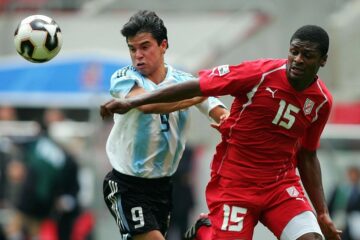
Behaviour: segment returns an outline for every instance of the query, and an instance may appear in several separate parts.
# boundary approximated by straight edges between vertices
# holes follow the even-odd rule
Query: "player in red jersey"
[[[105,116],[110,113],[124,113],[137,106],[157,102],[169,102],[199,96],[214,96],[230,95],[234,98],[229,117],[218,127],[223,139],[217,147],[211,167],[211,179],[206,189],[206,196],[211,224],[211,237],[205,238],[217,240],[252,239],[254,227],[260,221],[271,230],[279,240],[304,240],[325,239],[340,239],[341,231],[337,230],[329,216],[322,185],[320,164],[316,154],[321,134],[329,116],[332,103],[332,97],[325,85],[317,75],[319,68],[326,65],[329,42],[329,37],[325,30],[318,26],[307,25],[298,29],[291,38],[288,59],[263,59],[252,61],[246,61],[236,66],[223,65],[209,70],[200,71],[198,79],[182,84],[175,85],[134,98],[101,106],[101,115]],[[310,204],[300,183],[300,178],[314,208]],[[299,176],[295,173],[298,167]]]

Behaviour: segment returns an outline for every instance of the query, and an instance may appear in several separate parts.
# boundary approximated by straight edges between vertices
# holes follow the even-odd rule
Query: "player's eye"
[[[305,57],[309,59],[314,57],[315,55],[313,53],[309,52],[305,52],[304,55]]]
[[[292,49],[290,49],[290,54],[294,56],[298,55],[300,53],[296,50]]]

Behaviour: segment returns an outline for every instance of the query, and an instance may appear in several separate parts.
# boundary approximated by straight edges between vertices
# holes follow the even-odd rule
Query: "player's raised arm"
[[[188,99],[198,96],[202,96],[200,89],[199,81],[196,79],[173,85],[166,87],[150,92],[135,96],[130,98],[114,101],[110,101],[102,105],[100,109],[100,114],[103,118],[113,114],[114,113],[123,114],[134,108],[144,105],[153,103],[157,103],[172,102]]]

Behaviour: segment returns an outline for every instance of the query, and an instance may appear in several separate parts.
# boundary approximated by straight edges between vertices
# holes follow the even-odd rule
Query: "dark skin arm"
[[[155,113],[170,112],[185,108],[204,101],[207,97],[202,97],[198,80],[193,80],[170,86],[151,92],[147,92],[141,89],[133,91],[133,94],[129,94],[127,99],[121,100],[112,100],[100,106],[100,115],[104,118],[110,116],[114,113],[123,114],[127,112],[133,108],[137,108],[144,113]],[[217,106],[210,111],[209,116],[218,124],[214,124],[215,128],[229,115],[229,111],[221,106]],[[176,105],[172,103],[176,101]]]
[[[187,108],[194,105],[202,102],[208,98],[206,97],[194,97],[194,98],[168,103],[159,103],[142,105],[136,108],[139,110],[144,113],[155,113],[160,114],[173,112],[182,109]],[[126,96],[126,98],[130,98],[147,93],[149,91],[147,91],[143,88],[142,87],[134,86],[130,93]]]
[[[161,89],[146,93],[122,100],[112,101],[106,103],[101,106],[100,111],[100,115],[104,118],[110,116],[114,113],[123,114],[134,108],[144,105],[156,103],[163,103],[174,102],[191,98],[196,97],[202,96],[200,89],[199,81],[197,80],[186,81],[186,82],[165,87]]]
[[[317,157],[316,151],[310,151],[301,147],[297,155],[297,159],[298,163],[297,166],[300,174],[301,180],[306,191],[317,214],[317,219],[324,235],[328,240],[341,240],[340,233],[341,235],[341,231],[336,228],[329,215],[324,193],[321,176],[321,169],[319,161]]]

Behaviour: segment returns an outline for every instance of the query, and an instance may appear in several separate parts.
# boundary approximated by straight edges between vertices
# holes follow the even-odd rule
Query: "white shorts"
[[[325,239],[322,233],[319,225],[315,216],[313,212],[309,211],[305,211],[298,215],[293,218],[286,226],[281,234],[280,239],[281,240],[295,240],[304,234],[313,232],[317,233],[321,235],[323,240],[325,240]]]

